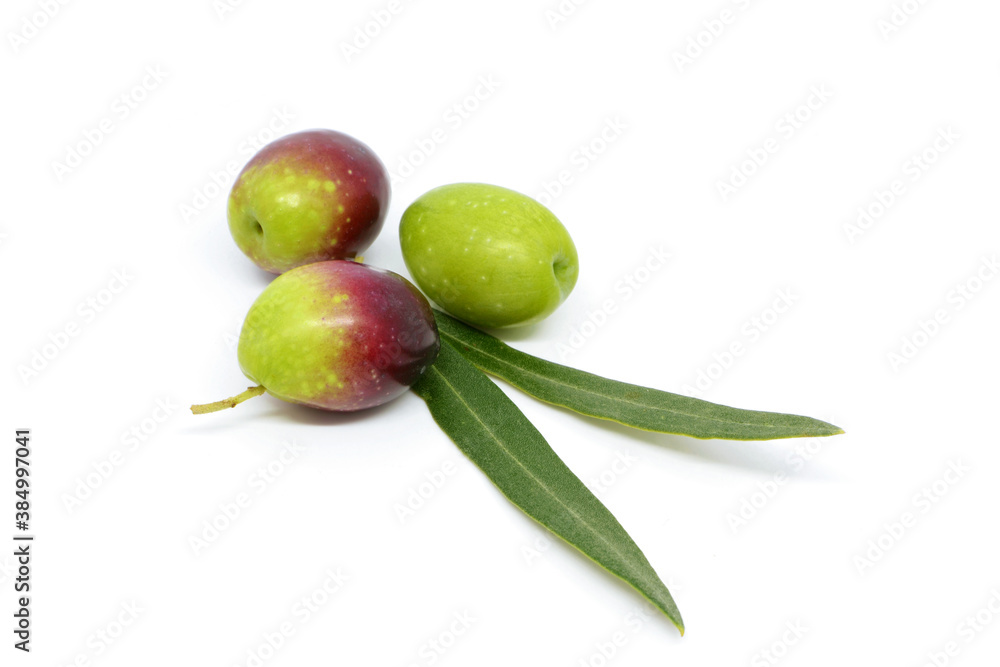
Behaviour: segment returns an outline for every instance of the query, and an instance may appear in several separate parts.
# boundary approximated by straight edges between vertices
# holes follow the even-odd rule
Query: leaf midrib
[[[618,557],[620,562],[636,577],[637,573],[630,567],[628,558],[623,554],[597,530],[565,503],[543,482],[539,479],[516,457],[505,447],[503,442],[486,423],[482,421],[477,413],[465,400],[457,389],[439,369],[432,365],[429,370],[436,373],[443,381],[466,409],[493,439],[504,453],[520,467],[550,496],[563,507],[586,528],[608,546]]]
[[[590,395],[614,401],[617,406],[621,404],[628,405],[628,402],[623,399],[596,392],[585,387],[569,384],[535,372],[491,354],[480,347],[475,346],[476,350],[485,356],[495,360],[501,364],[521,371],[547,382],[559,385],[575,391],[586,393]],[[738,425],[761,428],[778,429],[787,429],[787,426],[764,424],[734,420],[726,420],[689,413],[674,409],[643,403],[633,403],[644,407],[664,411],[674,415],[687,417],[712,423]],[[450,333],[441,330],[440,334],[462,344],[466,344],[461,339]],[[563,403],[554,403],[561,406],[568,407]],[[499,376],[503,379],[510,381],[507,377]],[[515,352],[519,352],[511,348]]]

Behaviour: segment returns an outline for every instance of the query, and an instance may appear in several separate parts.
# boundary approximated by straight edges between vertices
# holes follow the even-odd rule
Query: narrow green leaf
[[[757,440],[826,436],[844,433],[841,429],[828,423],[804,416],[738,409],[646,387],[620,382],[540,359],[514,349],[492,336],[469,326],[439,311],[434,311],[441,339],[450,342],[473,364],[536,398],[589,416],[612,421],[643,430],[682,435],[705,439]]]
[[[559,458],[539,432],[502,390],[467,360],[447,341],[443,339],[438,359],[412,388],[425,400],[434,419],[465,455],[481,469],[507,498],[524,512],[615,575],[627,582],[666,614],[683,635],[684,627],[680,614],[669,592],[639,548],[616,519]]]

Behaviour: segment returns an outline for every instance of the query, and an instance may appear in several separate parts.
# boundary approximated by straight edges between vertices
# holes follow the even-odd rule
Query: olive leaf
[[[671,595],[642,552],[618,521],[573,473],[551,448],[537,429],[499,387],[454,348],[450,338],[443,338],[439,358],[413,386],[414,392],[424,399],[434,419],[465,455],[474,462],[509,500],[531,517],[634,588],[665,613],[683,634],[683,621]]]
[[[514,349],[492,336],[467,325],[440,311],[434,310],[441,339],[450,343],[477,367],[536,398],[589,416],[612,421],[643,430],[689,436],[702,439],[763,440],[799,437],[829,436],[844,433],[839,427],[809,417],[787,414],[738,409],[694,398],[613,380],[541,359]]]

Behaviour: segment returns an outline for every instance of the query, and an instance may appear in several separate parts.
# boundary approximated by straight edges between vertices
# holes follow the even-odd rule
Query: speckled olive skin
[[[308,264],[291,270],[276,278],[254,302],[245,320],[238,344],[238,361],[245,375],[279,399],[331,411],[353,411],[380,405],[402,394],[435,361],[440,344],[433,313],[425,297],[410,283],[398,274],[348,260],[337,260]]]
[[[568,231],[545,206],[518,192],[494,185],[473,183],[457,183],[436,188],[424,194],[411,204],[403,214],[399,230],[403,258],[413,279],[429,298],[456,317],[479,327],[498,328],[525,325],[539,321],[553,312],[571,292],[578,278],[578,254]]]
[[[239,248],[260,267],[273,273],[281,273],[300,265],[331,259],[350,259],[369,247],[381,230],[390,202],[390,181],[386,168],[370,148],[350,136],[330,130],[309,130],[287,135],[265,146],[244,167],[235,182],[229,196],[227,214],[230,231]]]

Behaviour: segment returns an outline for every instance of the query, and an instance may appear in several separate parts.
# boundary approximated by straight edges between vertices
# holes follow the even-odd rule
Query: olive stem
[[[228,408],[232,408],[248,399],[261,395],[267,390],[261,385],[250,387],[245,391],[235,396],[222,400],[206,404],[192,405],[190,409],[195,414],[202,414],[214,412]]]

